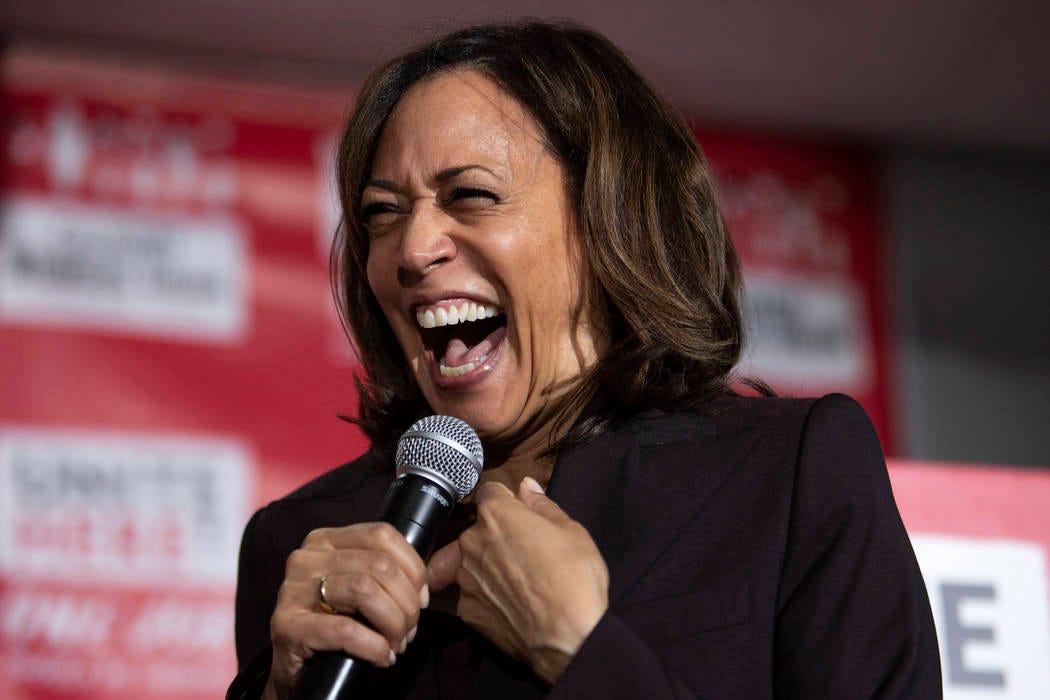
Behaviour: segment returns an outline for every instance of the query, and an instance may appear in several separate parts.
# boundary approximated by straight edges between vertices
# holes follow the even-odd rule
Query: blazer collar
[[[587,528],[606,560],[610,570],[610,605],[617,604],[694,518],[749,451],[758,437],[749,429],[719,434],[713,420],[697,416],[659,414],[640,417],[621,429],[598,436],[564,454],[557,463],[547,492],[567,513]]]

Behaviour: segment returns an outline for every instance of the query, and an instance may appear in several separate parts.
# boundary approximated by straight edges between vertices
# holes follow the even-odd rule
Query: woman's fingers
[[[427,566],[429,588],[434,591],[439,591],[454,583],[461,563],[461,555],[459,541],[454,541],[433,553]]]
[[[520,483],[518,490],[518,500],[526,505],[535,512],[545,517],[549,521],[561,523],[571,522],[571,518],[553,501],[548,497],[540,484],[531,477],[525,476]]]
[[[426,568],[423,568],[422,583],[414,574],[409,574],[384,552],[337,551],[326,575],[329,583],[326,589],[330,603],[340,612],[353,612],[361,609],[358,603],[362,599],[379,592],[378,587],[389,596],[406,616],[417,616],[423,601],[422,589],[426,584]],[[346,599],[346,604],[356,606],[348,609],[339,603],[341,596]]]
[[[271,636],[274,647],[274,663],[270,678],[277,687],[290,688],[304,661],[318,651],[339,650],[381,666],[390,665],[414,635],[420,611],[429,598],[426,565],[401,534],[387,523],[364,523],[341,528],[322,528],[309,533],[301,547],[289,556],[275,611],[271,619]],[[326,602],[341,615],[322,609],[320,585],[323,576]]]
[[[412,589],[404,578],[404,585],[388,587],[375,578],[353,574],[334,574],[326,577],[326,597],[329,604],[341,613],[361,615],[378,631],[389,640],[393,649],[398,651],[409,630],[417,624],[420,610],[420,592]]]
[[[326,589],[330,601],[342,612],[355,613],[360,607],[347,608],[334,603],[333,596],[339,597],[342,588],[346,588],[342,597],[352,603],[355,596],[365,596],[374,591],[373,582],[387,592],[407,615],[416,615],[420,607],[425,607],[426,596],[427,569],[422,560],[401,534],[385,523],[366,523],[345,528],[314,530],[304,542],[304,547],[289,555],[286,566],[286,581],[299,580],[314,581],[325,575],[330,582]]]
[[[357,658],[366,660],[382,668],[394,664],[396,650],[384,636],[363,623],[348,616],[291,612],[277,608],[271,621],[271,636],[275,648],[283,648],[297,659],[304,660],[319,651],[341,650]]]
[[[399,652],[408,633],[419,621],[419,593],[410,591],[407,583],[404,589],[410,592],[399,594],[402,599],[409,598],[415,601],[415,605],[401,603],[372,578],[353,574],[333,574],[325,577],[325,599],[339,614],[332,614],[321,609],[320,580],[286,580],[279,590],[277,605],[270,629],[310,616],[322,618],[348,619],[352,616],[359,616],[363,624],[369,626],[384,639],[395,652]],[[338,648],[317,646],[322,640],[302,640],[300,646],[305,649]],[[295,634],[292,628],[285,636]]]
[[[323,528],[315,530],[308,534],[304,541],[300,551],[352,551],[360,550],[386,553],[393,561],[416,585],[417,591],[426,581],[426,568],[418,554],[401,534],[390,523],[378,522],[356,524],[341,528]]]
[[[529,661],[538,675],[553,684],[607,608],[608,571],[600,552],[585,528],[566,514],[532,479],[526,479],[515,493],[498,484],[485,484],[476,493],[477,521],[458,537],[460,564],[455,577],[460,589],[458,612],[464,620],[509,654]]]

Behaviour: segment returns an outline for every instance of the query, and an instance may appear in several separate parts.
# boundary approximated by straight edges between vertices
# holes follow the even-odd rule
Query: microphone
[[[393,525],[426,562],[431,554],[441,529],[447,521],[454,504],[469,494],[477,484],[483,465],[483,452],[480,440],[474,430],[464,422],[451,416],[433,415],[418,420],[399,439],[395,457],[396,477],[386,493],[376,519]],[[293,700],[333,700],[348,699],[369,686],[375,667],[367,661],[354,658],[340,651],[318,652],[306,662],[292,696]],[[355,614],[355,619],[368,624],[361,616]]]

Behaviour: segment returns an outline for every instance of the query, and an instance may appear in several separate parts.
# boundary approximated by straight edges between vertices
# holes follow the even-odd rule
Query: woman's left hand
[[[537,482],[528,477],[520,483],[517,496],[500,483],[484,483],[476,493],[477,521],[459,539],[435,553],[430,562],[428,575],[431,590],[440,590],[455,581],[461,588],[457,612],[461,618],[510,655],[529,663],[537,675],[553,686],[608,607],[608,568],[589,533],[548,498]]]

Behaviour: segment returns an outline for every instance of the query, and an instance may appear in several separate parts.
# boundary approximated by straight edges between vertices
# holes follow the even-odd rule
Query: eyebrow
[[[440,184],[447,182],[452,179],[465,172],[474,169],[478,169],[488,173],[494,177],[500,178],[495,172],[485,166],[478,164],[465,164],[467,165],[455,166],[441,170],[434,176],[434,180]],[[389,180],[381,179],[371,179],[365,183],[365,187],[371,186],[390,191],[396,191],[400,188],[395,183]]]

